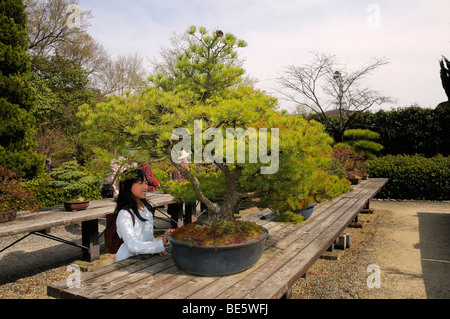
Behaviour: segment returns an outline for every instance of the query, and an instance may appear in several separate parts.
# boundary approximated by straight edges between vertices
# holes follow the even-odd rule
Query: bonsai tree
[[[78,115],[84,119],[86,127],[85,135],[98,151],[100,147],[120,152],[130,148],[137,151],[153,149],[158,151],[160,159],[169,161],[188,181],[183,184],[168,182],[166,191],[186,201],[199,200],[207,206],[209,222],[215,226],[222,221],[233,221],[235,212],[241,207],[251,204],[260,207],[269,207],[275,211],[295,209],[314,199],[314,191],[327,188],[319,183],[337,182],[344,186],[341,191],[347,191],[348,182],[331,176],[326,171],[332,159],[331,138],[323,132],[323,125],[314,121],[308,122],[300,116],[292,116],[280,113],[277,109],[277,100],[242,82],[244,70],[236,65],[237,49],[246,46],[245,42],[230,34],[216,31],[209,33],[203,28],[190,27],[187,32],[191,40],[190,44],[178,57],[175,73],[167,75],[158,74],[150,78],[152,84],[144,92],[126,97],[112,97],[105,103],[97,104],[93,109],[86,105]],[[190,165],[189,170],[179,164],[177,158],[180,150],[188,152]],[[322,172],[320,181],[315,177],[318,171]],[[330,196],[338,195],[330,192]]]
[[[78,165],[76,161],[72,161],[63,163],[62,167],[53,170],[50,175],[53,180],[49,182],[49,186],[60,188],[66,191],[69,197],[67,201],[83,201],[87,199],[83,197],[88,193],[88,192],[91,187],[96,184],[95,178],[89,176],[85,173],[78,170]]]
[[[375,158],[376,154],[384,148],[380,143],[374,142],[380,138],[380,134],[367,129],[352,129],[344,131],[344,141],[337,144],[338,147],[343,146],[347,146],[351,147],[355,151],[361,153],[365,155],[366,159],[371,159]]]

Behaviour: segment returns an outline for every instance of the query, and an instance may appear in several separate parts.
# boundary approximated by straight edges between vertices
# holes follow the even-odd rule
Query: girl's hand
[[[163,236],[163,245],[166,246],[168,244],[167,235],[175,231],[175,229],[167,229]]]
[[[167,237],[168,233],[169,234],[176,230],[174,229],[168,229],[163,236],[163,246],[166,246],[168,242]],[[168,254],[168,252],[164,251],[166,252],[163,252],[158,255],[163,256],[169,255]]]

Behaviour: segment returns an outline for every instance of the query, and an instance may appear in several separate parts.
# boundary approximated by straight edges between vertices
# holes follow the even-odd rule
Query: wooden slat
[[[81,283],[87,282],[87,281],[97,277],[120,269],[135,263],[137,263],[150,257],[146,255],[139,255],[134,257],[110,264],[106,266],[81,274]],[[61,293],[66,290],[69,289],[66,280],[61,280],[47,287],[47,294],[52,297],[57,298],[62,298]],[[71,294],[67,294],[66,297],[70,295]],[[74,287],[72,290],[75,291]]]
[[[129,264],[124,265],[124,266],[105,273],[100,273],[94,276],[81,278],[81,288],[71,288],[66,287],[62,293],[65,298],[99,298],[106,294],[129,284],[133,282],[133,274],[138,273],[144,269],[150,268],[156,264],[162,264],[167,260],[172,261],[170,256],[159,256],[143,255],[145,258]]]

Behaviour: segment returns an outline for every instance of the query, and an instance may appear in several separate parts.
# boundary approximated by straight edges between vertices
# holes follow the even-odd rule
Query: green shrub
[[[377,157],[374,155],[377,154],[384,148],[384,146],[374,141],[380,139],[380,134],[376,132],[370,130],[356,129],[353,129],[344,131],[344,142],[336,144],[336,147],[347,146],[351,147],[355,151],[364,154],[368,159]]]
[[[49,184],[53,179],[47,174],[41,174],[32,180],[23,183],[26,188],[33,191],[36,195],[37,201],[40,208],[52,207],[62,205],[66,201],[70,200],[72,196],[70,192],[64,189],[60,188],[55,188]],[[92,185],[86,189],[81,193],[81,196],[93,200],[102,199],[101,195],[99,185],[95,184],[97,185]]]
[[[389,178],[389,181],[376,196],[380,198],[403,199],[428,200],[446,200],[450,199],[450,158],[439,155],[431,158],[427,158],[419,155],[390,155],[368,161],[367,166],[367,170],[371,177],[378,177]]]

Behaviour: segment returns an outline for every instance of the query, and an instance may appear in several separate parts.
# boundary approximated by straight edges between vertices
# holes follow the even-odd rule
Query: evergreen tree
[[[447,96],[449,101],[450,101],[450,62],[443,56],[441,61],[440,62],[440,74],[442,85]]]
[[[35,120],[31,113],[35,99],[35,95],[30,83],[31,68],[30,59],[26,52],[28,47],[27,40],[25,6],[21,0],[0,0],[0,115],[1,119],[0,126],[0,166],[12,170],[17,173],[18,177],[32,177],[42,170],[44,165],[43,156],[36,153]]]

